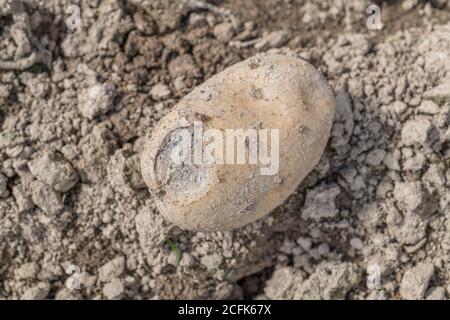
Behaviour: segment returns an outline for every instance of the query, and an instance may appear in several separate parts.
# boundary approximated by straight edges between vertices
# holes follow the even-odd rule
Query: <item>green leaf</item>
[[[177,266],[177,268],[180,263],[181,259],[181,252],[175,244],[171,239],[167,239],[166,242],[169,247],[174,254],[176,258],[176,262]]]

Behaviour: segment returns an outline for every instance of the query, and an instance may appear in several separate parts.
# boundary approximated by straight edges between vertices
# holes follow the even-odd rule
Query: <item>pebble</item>
[[[414,267],[409,269],[405,272],[401,281],[400,288],[399,292],[403,299],[412,300],[423,299],[429,283],[434,273],[434,266],[429,263],[422,263],[424,262],[418,264]]]
[[[0,198],[4,198],[9,196],[9,192],[7,188],[7,179],[4,175],[0,173]]]
[[[311,249],[312,245],[312,240],[309,238],[300,237],[297,239],[297,243],[301,246],[303,250],[308,251]]]
[[[401,167],[400,165],[401,153],[398,149],[395,149],[395,150],[389,153],[387,153],[383,161],[385,166],[389,169],[395,171],[400,171]]]
[[[116,300],[122,298],[124,291],[125,290],[124,285],[121,279],[115,278],[104,286],[103,289],[103,295],[109,300]]]
[[[21,185],[18,185],[13,187],[12,192],[15,199],[20,213],[25,212],[23,211],[31,210],[34,206],[34,204],[30,196],[25,192],[24,191]]]
[[[164,84],[158,84],[154,86],[153,86],[150,92],[151,97],[156,101],[165,100],[169,98],[171,94],[171,92],[168,86]]]
[[[82,90],[78,95],[78,108],[82,116],[90,120],[92,120],[96,117],[100,115],[105,114],[111,110],[114,105],[114,101],[116,94],[116,90],[113,85],[107,84],[98,83],[90,87]]]
[[[436,104],[441,105],[445,104],[450,102],[450,78],[446,78],[438,85],[429,90],[424,93],[424,97],[425,99],[429,99],[435,102]]]
[[[440,110],[439,106],[434,102],[430,100],[424,100],[417,109],[418,112],[422,114],[427,114],[431,115],[438,114]]]
[[[401,4],[403,10],[408,11],[413,9],[418,5],[419,1],[420,0],[403,0]]]
[[[63,288],[57,292],[55,296],[55,300],[82,300],[82,297],[79,291],[66,288]]]
[[[46,213],[50,215],[55,215],[60,213],[64,207],[62,199],[60,194],[53,190],[52,188],[38,180],[36,180],[31,183],[30,187],[31,191],[31,196],[34,203]]]
[[[25,293],[21,296],[21,300],[42,300],[46,298],[47,298],[51,288],[50,284],[47,282],[41,282],[36,285],[36,286],[32,287],[24,292]]]
[[[361,280],[361,271],[356,264],[348,263],[328,262],[322,264],[315,268],[314,273],[305,281],[301,283],[294,296],[294,299],[303,299],[308,300],[327,299],[345,299],[348,292],[353,288],[358,285]]]
[[[255,48],[256,49],[261,51],[270,49],[271,48],[279,48],[284,45],[289,41],[290,37],[290,36],[289,32],[285,31],[276,31],[270,33],[266,36],[256,42],[254,46]]]
[[[427,300],[446,300],[446,290],[442,287],[435,287],[428,290],[426,297]]]
[[[437,200],[432,197],[427,190],[420,181],[411,181],[403,182],[399,181],[395,183],[393,194],[400,208],[414,213],[425,214],[430,214],[434,212],[437,208]]]
[[[350,244],[353,249],[358,250],[362,250],[364,246],[363,247],[363,243],[361,239],[357,238],[353,238],[350,240]]]
[[[122,255],[108,262],[102,266],[99,270],[99,277],[100,281],[104,282],[108,282],[116,278],[124,273],[125,269],[125,259]]]
[[[401,133],[401,140],[404,145],[408,146],[412,145],[417,144],[425,146],[430,144],[432,141],[432,131],[433,127],[431,123],[428,119],[421,117],[414,118],[416,119],[409,120],[404,124]]]
[[[386,155],[386,151],[382,149],[374,149],[367,155],[366,159],[366,163],[374,167],[379,166],[383,161]]]
[[[228,22],[224,22],[215,26],[213,32],[216,38],[220,41],[224,43],[226,43],[230,41],[233,37],[235,33],[235,32],[234,28],[232,24]]]
[[[59,152],[52,150],[45,150],[36,158],[28,163],[28,166],[32,175],[40,181],[43,182],[57,191],[66,192],[68,191],[76,185],[79,179],[78,174],[69,161]]]
[[[338,94],[336,98],[336,112],[334,124],[331,133],[331,146],[334,148],[342,147],[349,143],[354,129],[354,117],[352,109],[352,101],[350,95],[345,91],[341,90]]]
[[[17,280],[26,280],[35,278],[37,274],[39,271],[39,267],[36,263],[32,262],[30,263],[26,263],[20,266],[18,269],[14,270],[14,274]]]
[[[329,245],[325,243],[323,243],[318,246],[318,251],[320,255],[325,256],[329,254],[330,250]]]
[[[302,218],[308,219],[319,220],[323,218],[330,218],[336,216],[338,213],[338,209],[336,208],[335,201],[336,197],[340,194],[340,187],[336,184],[330,184],[328,185],[320,185],[308,191],[306,197],[304,210],[303,208],[302,213]]]

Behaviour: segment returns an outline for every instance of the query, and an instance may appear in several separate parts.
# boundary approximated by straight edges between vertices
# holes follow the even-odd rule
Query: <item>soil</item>
[[[0,299],[384,299],[446,299],[450,297],[450,81],[450,1],[375,1],[381,8],[382,31],[371,31],[367,27],[369,1],[277,0],[215,1],[93,0],[0,0]],[[141,178],[138,156],[145,136],[177,102],[199,84],[229,66],[262,51],[289,49],[321,70],[336,92],[337,112],[330,140],[321,161],[287,202],[263,219],[235,231],[206,233],[184,231],[162,219]]]

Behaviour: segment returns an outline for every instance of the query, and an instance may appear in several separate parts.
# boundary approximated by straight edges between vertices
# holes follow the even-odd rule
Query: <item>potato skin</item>
[[[141,156],[141,170],[145,182],[156,201],[160,213],[171,222],[184,229],[199,231],[221,231],[235,229],[262,218],[283,202],[296,188],[318,162],[327,144],[335,112],[335,101],[333,92],[320,72],[307,62],[291,54],[275,53],[264,53],[233,65],[196,88],[186,96],[164,117],[147,138]],[[260,175],[260,165],[243,164],[237,165],[213,164],[187,167],[174,173],[167,162],[166,150],[169,146],[168,137],[178,130],[192,125],[196,121],[202,121],[204,129],[215,128],[220,130],[258,128],[279,129],[279,169],[276,175]]]

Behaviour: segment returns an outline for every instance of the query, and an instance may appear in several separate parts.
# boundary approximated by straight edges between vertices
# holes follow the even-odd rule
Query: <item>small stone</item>
[[[288,42],[290,38],[290,33],[286,31],[276,31],[270,33],[266,36],[256,42],[254,46],[256,50],[267,50],[271,48],[279,48]]]
[[[56,280],[62,276],[63,275],[63,271],[60,265],[55,263],[47,262],[42,262],[40,270],[36,278],[42,281],[52,281]]]
[[[32,194],[31,194],[33,202],[46,213],[50,215],[55,215],[61,212],[64,207],[62,199],[60,194],[47,185],[38,180],[36,180],[31,183],[30,187]]]
[[[190,268],[190,267],[194,266],[195,262],[195,258],[193,256],[186,252],[183,252],[182,255],[179,265],[181,267]]]
[[[368,165],[373,166],[375,167],[380,165],[383,161],[386,155],[386,151],[382,149],[374,149],[368,154],[366,158],[366,162]]]
[[[200,71],[197,66],[193,58],[190,54],[186,54],[179,56],[170,62],[168,66],[170,75],[174,79],[181,76],[190,77],[197,77],[200,75]]]
[[[157,27],[153,20],[146,14],[140,11],[136,11],[133,16],[133,20],[136,27],[141,33],[147,36],[149,36],[153,35],[156,31]]]
[[[438,114],[440,110],[439,106],[434,102],[430,100],[424,100],[417,109],[419,113],[423,114],[427,114],[431,115]]]
[[[227,22],[225,22],[219,24],[215,26],[213,32],[216,38],[220,41],[226,43],[230,41],[233,37],[235,33],[235,32],[234,28],[232,24]]]
[[[440,9],[442,9],[448,5],[448,0],[431,0],[431,3],[433,7]]]
[[[22,161],[24,164],[25,167],[26,165],[26,160],[12,159],[6,159],[2,164],[2,168],[1,170],[4,176],[5,176],[8,178],[13,178],[16,174],[16,173],[20,175],[20,170],[17,169],[16,164],[17,163]]]
[[[446,290],[442,287],[435,287],[428,290],[426,297],[427,300],[446,300]]]
[[[158,103],[157,102],[154,106],[155,111],[159,113],[163,112],[163,111],[165,108],[166,107],[164,103],[162,102]]]
[[[300,237],[295,241],[304,249],[302,250],[309,251],[311,249],[312,245],[312,240],[309,238]]]
[[[366,205],[358,212],[357,216],[361,223],[366,229],[370,230],[374,230],[382,223],[384,215],[383,211],[380,207],[378,203],[379,202],[371,202]]]
[[[373,290],[375,291],[371,291],[369,295],[366,298],[366,300],[375,300],[373,301],[379,300],[384,301],[382,300],[387,300],[386,294],[385,291],[381,290]]]
[[[63,288],[57,292],[55,296],[55,300],[82,300],[82,297],[79,291],[76,290],[72,290],[67,288]]]
[[[426,229],[428,225],[428,221],[418,214],[415,214],[409,211],[405,211],[404,215],[401,214],[395,206],[391,204],[386,218],[386,221],[389,231],[399,243],[406,245],[415,245],[421,241],[426,237]]]
[[[189,15],[189,20],[188,22],[190,26],[195,27],[200,27],[206,25],[207,22],[204,14],[196,13],[195,14],[194,12]]]
[[[328,244],[324,243],[323,243],[318,246],[318,253],[323,256],[325,256],[329,254],[330,252],[330,248]]]
[[[116,278],[114,279],[104,286],[103,291],[103,295],[109,300],[116,300],[122,298],[124,291],[124,285],[121,279]]]
[[[133,190],[138,190],[146,188],[146,186],[144,182],[141,174],[140,165],[140,160],[138,155],[137,154],[128,158],[125,162],[125,166],[124,170],[125,178],[126,181],[130,186]]]
[[[434,102],[439,105],[450,103],[450,78],[447,78],[440,84],[424,93],[424,98],[432,100]]]
[[[70,190],[78,181],[79,177],[76,171],[68,160],[66,160],[62,154],[53,150],[45,150],[35,159],[29,162],[28,166],[32,175],[42,182],[53,188],[57,191],[66,192]]]
[[[387,153],[383,161],[385,166],[389,169],[395,171],[400,171],[401,167],[400,164],[401,154],[399,150],[397,149],[396,148],[393,152],[389,153]]]
[[[215,270],[218,268],[219,268],[223,261],[223,256],[219,253],[214,253],[207,255],[203,256],[200,260],[202,265],[203,265],[209,270]]]
[[[30,263],[26,263],[22,265],[21,266],[21,267],[15,270],[14,271],[15,278],[18,280],[24,280],[31,279],[35,278],[37,274],[39,271],[39,267],[36,263],[32,262]]]
[[[42,300],[46,298],[47,298],[51,288],[50,284],[46,282],[42,282],[40,283],[24,292],[25,293],[21,296],[21,300]]]
[[[94,85],[81,91],[78,95],[78,108],[81,114],[87,119],[92,120],[98,116],[106,113],[112,109],[114,104],[114,100],[116,95],[116,91],[114,86],[109,84],[104,84],[98,83]]]
[[[135,219],[136,229],[138,233],[139,237],[139,241],[142,249],[145,253],[151,252],[155,247],[163,245],[166,239],[170,238],[170,233],[174,228],[174,226],[166,221],[161,215],[156,213],[148,208],[142,208],[139,212]]]
[[[389,107],[393,112],[398,117],[402,118],[401,116],[405,113],[408,108],[408,105],[402,101],[397,101],[394,101]]]
[[[423,247],[426,243],[427,242],[427,238],[425,237],[424,236],[421,240],[414,244],[409,246],[407,244],[404,248],[407,253],[413,253],[417,251]]]
[[[418,151],[420,152],[416,152],[416,154],[410,157],[405,157],[404,161],[403,162],[403,169],[406,171],[419,171],[423,169],[425,167],[426,163],[426,158],[425,156],[422,152]]]
[[[186,88],[185,80],[183,76],[179,77],[177,77],[173,82],[173,86],[176,92],[183,92]]]
[[[361,271],[357,265],[350,263],[326,262],[318,266],[310,277],[300,285],[295,294],[294,299],[315,300],[324,300],[345,299],[349,291],[353,288],[358,285],[361,280]]]
[[[420,0],[405,0],[401,2],[402,9],[406,11],[409,11],[413,9],[418,5],[419,1]]]
[[[350,244],[353,249],[358,250],[362,250],[364,246],[363,247],[363,243],[361,239],[357,238],[353,238],[350,240]]]
[[[0,150],[5,149],[9,147],[13,147],[23,142],[23,138],[19,136],[16,132],[7,130],[0,132]]]
[[[171,265],[175,267],[178,267],[181,260],[180,255],[181,254],[177,251],[174,251],[172,250],[167,258],[167,264]]]
[[[401,282],[399,291],[402,298],[408,300],[414,300],[423,299],[426,291],[428,287],[429,282],[432,277],[434,273],[434,266],[429,263],[419,263],[414,267],[407,270],[404,274]]]
[[[96,283],[97,277],[89,274],[90,273],[84,272],[83,271],[80,275],[80,285],[87,289],[92,289]]]
[[[151,97],[156,101],[165,100],[169,98],[171,94],[171,92],[168,86],[164,84],[158,84],[154,86],[153,86],[150,92]]]
[[[403,126],[401,133],[401,138],[402,144],[408,146],[417,144],[425,146],[431,144],[435,139],[434,128],[431,122],[424,118],[420,117],[416,117],[415,119],[407,121]]]
[[[34,204],[30,196],[25,192],[24,191],[21,185],[18,185],[13,187],[12,192],[17,204],[20,213],[25,212],[23,211],[31,210],[34,206]]]
[[[447,129],[445,133],[442,135],[442,139],[447,141],[450,140],[450,132],[448,127],[450,123],[450,105],[445,105],[440,107],[439,114],[435,116],[434,120],[435,122],[436,127],[437,127],[443,130]]]
[[[403,158],[406,159],[411,158],[414,154],[414,150],[412,148],[408,148],[406,147],[401,149]]]
[[[110,261],[101,267],[99,271],[99,277],[100,281],[104,282],[108,282],[118,277],[124,273],[125,269],[125,259],[122,255]]]
[[[437,164],[431,164],[428,169],[422,177],[422,181],[426,182],[431,185],[435,187],[443,186],[444,185],[446,180],[445,173],[445,167],[441,166]]]
[[[331,147],[336,148],[341,147],[349,143],[354,129],[354,117],[352,109],[352,101],[350,95],[345,91],[341,90],[336,98],[336,111],[335,120],[332,128],[331,135]]]
[[[366,188],[366,184],[363,177],[361,175],[357,175],[353,181],[353,182],[350,186],[351,190],[355,192],[361,190],[365,189]]]
[[[376,194],[378,199],[382,199],[386,198],[388,192],[391,192],[393,189],[393,185],[392,181],[389,177],[385,176],[380,182],[377,187]]]
[[[267,297],[273,300],[284,299],[292,298],[294,293],[293,290],[296,284],[302,281],[301,275],[295,271],[295,269],[288,267],[282,267],[276,269],[273,274],[271,278],[266,282],[266,286],[264,290]]]
[[[319,220],[323,218],[330,218],[334,217],[338,214],[338,210],[335,203],[335,199],[341,193],[339,186],[336,184],[332,184],[328,185],[320,185],[308,191],[306,197],[304,209],[302,211],[302,217],[305,219],[310,219]]]
[[[425,214],[423,215],[434,213],[438,208],[438,201],[431,195],[429,193],[427,189],[423,187],[422,183],[418,181],[414,181],[404,182],[399,181],[395,183],[393,194],[400,208],[404,209],[404,210],[419,214]]]
[[[5,198],[9,196],[9,193],[7,187],[7,179],[1,172],[0,174],[0,198]]]

